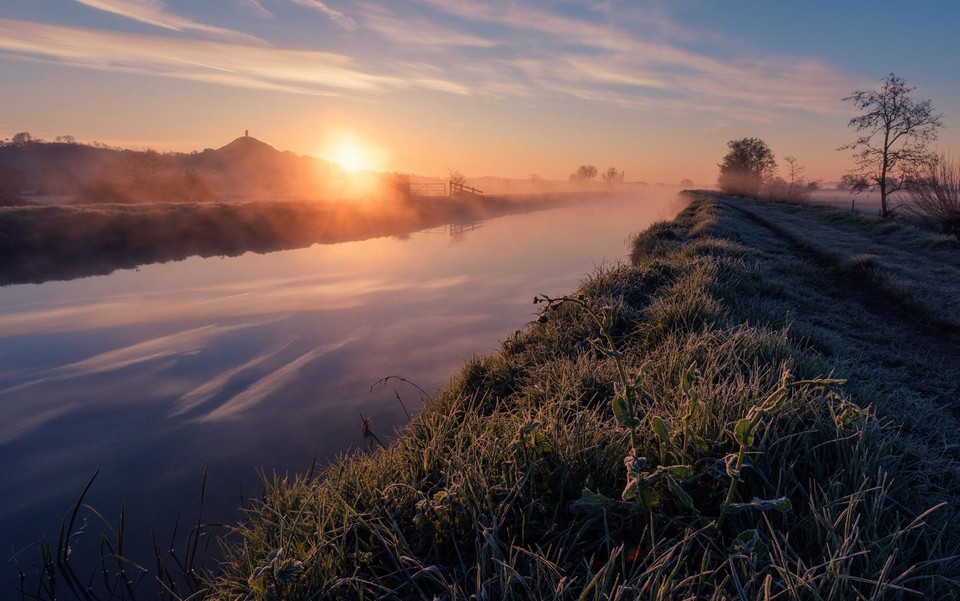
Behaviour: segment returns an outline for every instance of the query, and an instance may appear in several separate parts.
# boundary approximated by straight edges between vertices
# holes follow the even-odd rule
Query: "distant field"
[[[879,193],[869,193],[853,194],[847,191],[829,190],[818,190],[811,195],[810,202],[812,204],[830,206],[839,209],[853,209],[865,214],[878,214],[881,206]]]

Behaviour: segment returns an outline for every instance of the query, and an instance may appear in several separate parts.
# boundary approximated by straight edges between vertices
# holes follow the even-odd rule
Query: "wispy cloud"
[[[744,56],[731,49],[728,56],[720,57],[684,48],[683,43],[694,38],[660,12],[647,11],[621,15],[614,21],[607,17],[594,20],[570,17],[546,6],[520,3],[503,4],[474,1],[421,0],[420,4],[446,18],[448,28],[456,25],[470,32],[482,24],[488,33],[485,39],[498,49],[494,59],[479,60],[474,56],[447,56],[451,69],[477,82],[473,89],[484,89],[485,75],[496,67],[500,73],[514,71],[512,90],[526,87],[526,94],[561,94],[634,108],[692,110],[728,113],[737,118],[762,119],[781,109],[828,113],[838,110],[838,99],[850,85],[848,76],[827,65],[802,57],[778,56]],[[491,79],[503,88],[503,76]]]
[[[363,96],[410,89],[531,101],[581,99],[596,104],[703,117],[756,121],[772,120],[791,110],[828,114],[844,110],[839,100],[851,87],[850,76],[824,63],[805,57],[752,54],[744,42],[730,43],[718,35],[697,35],[672,21],[665,10],[642,10],[599,3],[573,17],[554,4],[514,2],[492,3],[475,0],[423,0],[400,3],[356,3],[357,20],[318,0],[285,0],[319,12],[346,30],[359,30],[342,53],[263,46],[254,41],[233,37],[230,42],[142,35],[0,19],[0,52],[21,58],[119,72],[160,76],[223,85],[306,94]],[[74,0],[96,8],[170,30],[226,37],[237,33],[174,14],[160,0]],[[259,0],[235,0],[266,16],[267,11]],[[334,49],[341,40],[333,35],[315,42]]]
[[[118,15],[135,21],[165,29],[182,32],[189,31],[212,35],[223,38],[248,42],[264,43],[255,36],[198,22],[169,11],[163,1],[159,0],[74,0],[88,7]]]
[[[324,14],[341,27],[348,30],[355,30],[359,27],[355,20],[341,12],[330,8],[325,4],[317,0],[290,0],[295,4],[316,10]]]
[[[258,325],[258,321],[226,326],[208,325],[154,338],[116,349],[104,352],[82,360],[49,369],[35,375],[25,382],[0,390],[0,394],[21,393],[7,397],[5,419],[0,427],[0,444],[15,440],[42,426],[79,408],[77,403],[51,403],[51,399],[40,394],[36,400],[29,395],[23,395],[22,391],[36,386],[59,383],[142,365],[164,366],[179,357],[194,355],[200,352],[220,337],[231,332]]]
[[[387,6],[367,5],[364,14],[364,22],[366,27],[376,32],[384,38],[392,42],[406,46],[412,45],[418,48],[425,48],[442,54],[451,46],[488,48],[496,46],[496,42],[472,33],[459,31],[436,23],[424,17],[401,16],[390,11]]]
[[[127,368],[131,366],[176,356],[189,355],[199,353],[215,337],[231,331],[246,328],[249,324],[229,326],[206,326],[155,338],[96,355],[83,360],[47,370],[37,380],[29,382],[30,385],[81,377]],[[10,392],[12,388],[0,392]],[[16,388],[21,388],[26,385],[21,385]]]
[[[257,405],[274,393],[289,382],[295,379],[302,368],[309,363],[325,355],[338,350],[356,340],[356,336],[341,341],[316,348],[287,363],[282,367],[266,377],[262,378],[245,390],[226,401],[215,409],[201,417],[197,420],[203,422],[219,421],[234,418]]]
[[[69,302],[63,306],[43,307],[0,314],[0,337],[46,333],[59,333],[169,322],[177,323],[189,320],[212,321],[235,319],[259,319],[266,323],[282,319],[285,315],[305,311],[348,309],[366,304],[376,295],[388,293],[402,293],[459,286],[469,281],[469,276],[444,277],[415,282],[350,276],[346,274],[330,273],[318,276],[250,280],[232,284],[191,289],[181,289],[171,293],[120,295],[85,304]]]
[[[30,414],[23,418],[19,418],[8,411],[3,424],[0,428],[0,446],[22,437],[46,424],[76,410],[79,404],[68,402],[45,410]]]
[[[223,372],[208,380],[181,396],[170,413],[170,417],[181,415],[207,402],[220,393],[227,384],[237,376],[260,366],[290,346],[295,339],[291,338],[263,352],[246,362],[236,367]]]
[[[276,16],[268,10],[257,0],[234,0],[242,6],[248,9],[260,17],[271,19]]]
[[[389,89],[410,86],[408,82],[395,77],[377,75],[358,68],[351,57],[327,52],[294,50],[196,40],[172,39],[164,37],[130,34],[0,19],[0,51],[78,67],[176,78],[225,85],[308,94],[380,93]]]
[[[246,323],[227,326],[209,325],[155,338],[117,349],[104,352],[82,360],[49,369],[40,373],[29,381],[1,390],[0,395],[39,385],[52,383],[119,370],[133,366],[198,353],[203,349],[215,338],[229,332],[251,327],[257,323]]]

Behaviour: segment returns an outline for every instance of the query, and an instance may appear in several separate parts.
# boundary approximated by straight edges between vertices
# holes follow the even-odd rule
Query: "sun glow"
[[[339,166],[345,171],[352,173],[375,170],[380,167],[380,152],[373,146],[353,133],[342,133],[328,139],[321,154],[323,158]]]

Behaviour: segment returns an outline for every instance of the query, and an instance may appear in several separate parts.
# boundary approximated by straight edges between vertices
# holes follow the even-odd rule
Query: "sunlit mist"
[[[382,169],[384,161],[384,152],[354,133],[348,132],[340,132],[327,137],[319,151],[319,157],[337,165],[349,173],[355,173],[363,171],[372,171]]]

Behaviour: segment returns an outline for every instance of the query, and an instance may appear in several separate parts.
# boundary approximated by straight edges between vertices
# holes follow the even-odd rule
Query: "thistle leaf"
[[[752,431],[753,427],[753,420],[746,418],[737,421],[734,434],[736,442],[744,447],[749,447],[754,443],[755,437]]]
[[[768,548],[762,539],[759,531],[755,529],[751,529],[743,532],[734,539],[731,546],[734,553],[744,554],[750,556],[766,557],[769,552]]]
[[[570,507],[572,511],[590,514],[596,514],[601,512],[609,505],[613,502],[613,499],[592,491],[585,487],[582,489],[581,498],[571,502]]]
[[[612,408],[615,416],[620,425],[626,427],[632,427],[637,425],[638,421],[637,419],[631,416],[627,399],[621,394],[614,395],[612,402]]]
[[[653,431],[665,444],[670,445],[670,437],[668,427],[662,418],[658,417],[653,417],[651,420],[651,427]]]
[[[774,510],[783,513],[789,512],[792,508],[792,502],[786,497],[781,497],[776,499],[769,499],[765,500],[757,498],[753,498],[750,503],[751,506],[762,511],[769,511]]]
[[[691,497],[673,477],[668,477],[666,480],[672,494],[681,505],[690,509],[694,509],[694,503]],[[689,467],[687,466],[672,466],[675,467]]]

